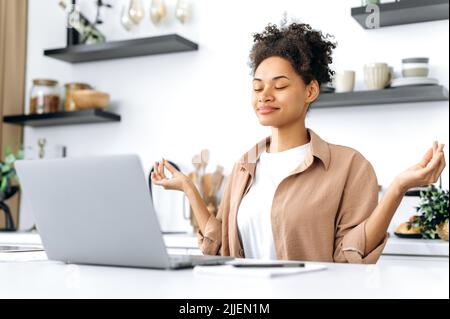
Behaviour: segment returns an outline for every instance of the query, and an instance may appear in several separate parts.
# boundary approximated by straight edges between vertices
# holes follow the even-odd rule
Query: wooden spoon
[[[202,194],[202,177],[201,173],[202,163],[200,154],[195,154],[192,159],[192,163],[195,169],[195,184],[200,194]]]
[[[210,153],[208,149],[203,149],[201,152],[201,156],[202,170],[204,174],[207,166],[209,162]]]
[[[218,164],[215,171],[212,175],[211,180],[211,186],[209,190],[208,196],[214,196],[219,189],[223,179],[223,167],[219,165]]]

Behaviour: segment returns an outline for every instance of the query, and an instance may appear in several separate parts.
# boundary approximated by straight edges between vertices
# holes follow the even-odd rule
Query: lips
[[[271,106],[265,106],[257,108],[257,111],[261,114],[266,114],[271,113],[279,109],[279,108]]]

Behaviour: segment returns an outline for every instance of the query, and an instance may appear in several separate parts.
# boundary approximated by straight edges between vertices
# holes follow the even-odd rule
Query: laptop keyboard
[[[218,265],[222,264],[226,261],[233,259],[234,258],[229,257],[204,255],[169,255],[171,262],[172,263],[176,264],[189,265],[195,266],[196,265]]]

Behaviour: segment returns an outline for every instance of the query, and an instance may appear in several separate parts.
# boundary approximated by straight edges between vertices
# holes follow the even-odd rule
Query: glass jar
[[[89,89],[93,88],[88,84],[84,83],[77,83],[73,82],[75,83],[69,83],[65,84],[65,98],[64,109],[69,112],[72,111],[76,111],[77,109],[76,105],[73,99],[73,92],[76,90],[82,90]]]
[[[30,114],[39,114],[51,112],[56,112],[60,111],[60,92],[58,82],[54,80],[46,79],[35,79],[32,86],[30,96]]]

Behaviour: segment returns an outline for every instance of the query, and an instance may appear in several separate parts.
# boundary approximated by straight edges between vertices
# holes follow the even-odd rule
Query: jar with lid
[[[64,107],[65,111],[76,111],[77,109],[76,105],[73,99],[73,92],[77,90],[84,90],[93,88],[88,84],[84,83],[80,83],[72,82],[74,83],[69,83],[65,84],[65,100]]]
[[[56,112],[60,111],[60,92],[58,82],[54,80],[46,79],[34,79],[30,95],[30,114],[39,114],[51,112]]]

